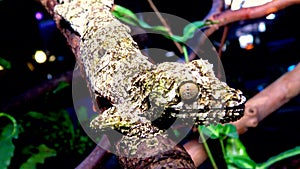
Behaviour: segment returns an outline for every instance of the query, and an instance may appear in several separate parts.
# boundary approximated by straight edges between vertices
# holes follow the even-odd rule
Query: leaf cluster
[[[223,157],[227,166],[227,168],[232,169],[238,169],[242,168],[253,169],[263,169],[267,168],[276,163],[284,159],[300,154],[300,145],[292,149],[288,150],[270,158],[265,162],[261,163],[257,163],[253,160],[251,158],[248,154],[245,147],[239,138],[235,125],[229,124],[223,125],[219,124],[218,125],[202,126],[197,127],[200,134],[201,139],[204,143],[204,147],[205,147],[211,162],[215,169],[217,166],[215,161],[211,155],[211,153],[206,141],[203,139],[205,135],[211,139],[219,140],[222,149]]]

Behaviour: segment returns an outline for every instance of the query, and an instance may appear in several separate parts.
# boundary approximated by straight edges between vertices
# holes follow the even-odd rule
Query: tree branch
[[[52,79],[30,89],[24,93],[14,98],[8,102],[1,105],[1,111],[6,112],[11,112],[15,110],[16,108],[20,109],[20,107],[21,107],[27,103],[37,98],[50,91],[52,91],[57,87],[59,83],[63,81],[66,82],[71,83],[73,75],[73,71],[68,71]]]
[[[208,37],[211,35],[221,27],[237,21],[253,19],[259,18],[286,8],[293,5],[300,4],[300,0],[274,0],[263,5],[259,6],[252,7],[246,8],[240,8],[242,9],[231,11],[233,10],[227,9],[226,11],[222,11],[222,9],[224,5],[223,0],[213,0],[212,8],[204,19],[209,19],[218,23],[212,25],[212,26],[205,30],[204,29],[204,34]],[[189,57],[190,61],[196,58],[197,57],[196,53],[200,50],[203,43],[203,42],[208,39],[203,37],[204,36],[201,36],[197,37],[197,43],[198,43],[195,48],[195,52],[191,53]]]
[[[44,6],[47,11],[52,17],[61,33],[66,37],[67,42],[75,57],[79,67],[81,73],[83,78],[86,79],[86,75],[84,69],[82,61],[79,58],[80,54],[79,47],[80,42],[80,38],[73,30],[60,26],[62,25],[66,25],[66,23],[65,22],[60,16],[55,14],[54,11],[54,6],[57,5],[57,1],[55,0],[40,0],[39,2]],[[89,93],[90,91],[91,96],[93,96],[93,93],[90,88],[89,81],[86,81],[88,85]],[[92,99],[94,105],[96,104],[96,100],[94,99]],[[61,24],[64,23],[65,23],[65,24]]]
[[[256,127],[260,121],[282,106],[300,93],[300,62],[293,71],[288,72],[283,75],[270,85],[262,91],[250,99],[246,103],[245,114],[243,118],[238,121],[234,123],[237,127],[240,134],[246,132],[249,127]]]
[[[218,21],[218,23],[214,25],[205,31],[206,36],[209,36],[214,32],[220,27],[237,21],[253,19],[259,18],[286,8],[293,5],[298,4],[300,4],[300,0],[274,0],[272,1],[260,6],[246,8],[242,8],[238,10],[233,11],[229,9],[223,12],[220,12],[219,8],[216,8],[215,12],[211,11],[207,17],[205,17],[214,21]],[[219,4],[218,0],[214,0],[213,3],[215,4]],[[215,5],[218,6],[220,5]]]
[[[109,141],[107,137],[102,137],[99,143],[98,144],[102,146],[96,146],[90,154],[75,168],[78,169],[89,169],[102,168],[100,167],[104,165],[102,164],[100,164],[105,162],[105,157],[107,157],[111,154],[104,149],[103,148],[104,146],[107,150],[108,149],[110,145]]]
[[[40,0],[40,3],[44,6],[47,11],[53,18],[53,19],[56,23],[57,27],[64,36],[66,37],[68,45],[69,45],[75,57],[81,72],[83,79],[86,79],[86,75],[84,69],[83,64],[79,58],[80,54],[79,50],[80,38],[77,34],[71,30],[64,27],[61,27],[61,23],[65,22],[62,18],[54,13],[54,8],[56,4],[57,6],[57,1],[55,0]],[[79,169],[84,168],[86,169],[99,168],[100,168],[101,164],[101,162],[103,162],[104,157],[108,155],[110,153],[101,147],[107,147],[108,139],[104,136],[101,141],[99,143],[100,146],[96,146],[89,156],[86,157],[84,161],[83,160],[77,168]],[[90,88],[90,85],[87,85],[88,88],[91,95],[93,97],[93,93]],[[93,100],[93,105],[97,105],[95,99],[91,99]],[[86,80],[86,83],[89,84],[89,80]]]
[[[154,168],[159,167],[159,165],[163,164],[176,167],[178,165],[184,168],[195,168],[194,164],[190,157],[190,155],[186,152],[184,148],[176,144],[172,149],[166,152],[145,158],[146,159],[138,159],[132,158],[127,161],[126,157],[119,157],[119,158],[123,165],[128,166],[134,166],[140,168],[144,168],[147,166],[150,168]],[[75,56],[82,74],[87,83],[90,93],[94,102],[94,107],[98,107],[99,105],[95,106],[96,104],[95,97],[95,93],[91,90],[89,82],[89,78],[85,73],[84,64],[81,62],[79,46],[80,41],[80,37],[68,27],[64,20],[59,16],[54,13],[54,8],[57,4],[56,0],[40,0],[41,3],[52,17],[56,23],[57,27],[61,32],[67,39],[67,41]],[[103,162],[104,157],[109,153],[101,147],[105,146],[101,144],[108,143],[108,140],[104,138],[99,142],[99,146],[97,146],[83,162],[77,167],[78,169],[85,168],[99,168],[103,165],[104,161]],[[173,141],[169,139],[165,139],[164,137],[159,137],[157,142],[168,145],[170,144],[167,144]],[[143,153],[147,154],[147,150]]]
[[[298,95],[300,91],[300,63],[298,66],[292,71],[284,75],[268,87],[263,91],[252,98],[246,103],[245,117],[233,124],[236,125],[240,134],[244,133],[250,127],[255,127],[258,123],[275,110],[284,104],[292,98]],[[205,32],[208,37],[221,26],[240,20],[251,19],[258,18],[285,8],[292,5],[300,3],[300,0],[275,0],[262,6],[243,9],[236,11],[227,11],[217,14],[210,12],[212,20],[218,20],[219,22],[217,25],[210,28]],[[64,22],[61,18],[53,13],[53,7],[57,4],[56,0],[39,0],[42,4],[53,17],[59,29],[65,36],[76,58],[79,58],[79,37],[73,32],[68,29],[62,28],[59,23]],[[193,140],[184,145],[186,149],[192,157],[194,163],[198,166],[207,158],[202,147],[199,143]],[[89,168],[97,166],[99,162],[107,152],[97,146],[92,153],[83,161],[79,168],[85,165],[83,164],[88,164]],[[80,68],[85,78],[82,63],[79,63]],[[81,59],[77,59],[78,62]]]
[[[264,90],[257,94],[246,102],[244,115],[241,119],[236,122],[232,123],[236,126],[239,134],[245,133],[249,129],[247,128],[255,127],[266,117],[282,106],[293,98],[300,94],[300,64],[299,62],[295,69],[290,72],[288,72],[283,75],[267,87]],[[192,140],[184,145],[185,148],[191,156],[196,166],[198,166],[207,159],[204,148],[197,140]]]

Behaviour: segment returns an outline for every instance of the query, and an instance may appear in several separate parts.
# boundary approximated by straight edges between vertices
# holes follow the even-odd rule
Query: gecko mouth
[[[245,106],[244,104],[240,104],[240,105],[232,107],[229,107],[225,108],[225,116],[221,119],[220,120],[221,123],[227,123],[239,120],[241,118],[244,116],[244,112]]]
[[[212,124],[219,123],[223,124],[239,120],[244,114],[244,112],[245,106],[243,102],[242,104],[235,106],[231,107],[213,108],[208,108],[199,110],[191,109],[186,109],[183,114],[183,112],[180,113],[180,110],[177,110],[173,108],[167,108],[162,115],[153,121],[152,122],[153,125],[161,129],[168,129],[176,120],[180,119],[184,121],[195,121],[195,124],[201,125],[205,124],[206,125],[212,123]]]

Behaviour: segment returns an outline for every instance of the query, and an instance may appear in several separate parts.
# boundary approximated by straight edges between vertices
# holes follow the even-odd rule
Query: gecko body
[[[192,121],[194,125],[205,125],[221,123],[226,123],[238,120],[243,116],[244,104],[246,100],[241,91],[230,87],[226,83],[219,80],[215,75],[213,71],[213,65],[206,60],[200,59],[192,61],[188,63],[166,62],[158,64],[154,64],[149,61],[147,57],[142,54],[137,45],[130,35],[130,29],[114,17],[110,11],[113,5],[113,0],[69,0],[55,6],[55,12],[59,15],[63,17],[80,36],[80,58],[84,66],[85,72],[89,80],[90,87],[97,97],[105,98],[111,102],[112,106],[99,115],[91,121],[90,126],[96,130],[100,130],[110,128],[121,132],[124,136],[119,143],[117,148],[119,153],[125,156],[133,156],[141,159],[145,154],[137,154],[140,146],[155,150],[155,155],[175,147],[174,144],[167,144],[159,142],[158,137],[167,137],[166,125],[161,124],[170,119],[188,119]]]

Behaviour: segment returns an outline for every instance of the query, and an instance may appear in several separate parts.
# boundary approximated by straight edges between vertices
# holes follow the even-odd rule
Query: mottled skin
[[[166,144],[158,142],[157,137],[166,137],[165,128],[160,125],[159,119],[173,118],[192,119],[195,125],[206,125],[220,123],[227,123],[237,120],[243,116],[243,106],[245,99],[241,91],[231,88],[225,83],[216,78],[212,69],[213,65],[202,59],[192,61],[186,64],[171,62],[167,62],[156,65],[152,64],[140,51],[130,35],[130,29],[119,21],[111,14],[110,10],[113,4],[113,0],[69,0],[55,7],[55,12],[63,17],[81,37],[80,50],[80,57],[82,61],[93,92],[97,93],[97,97],[103,97],[111,101],[112,107],[108,109],[98,116],[91,122],[90,126],[95,129],[99,129],[112,128],[124,134],[124,136],[117,146],[118,151],[121,155],[142,158],[142,154],[136,154],[140,147],[144,146],[149,149],[153,149],[158,153],[171,149],[175,145],[171,144]]]

